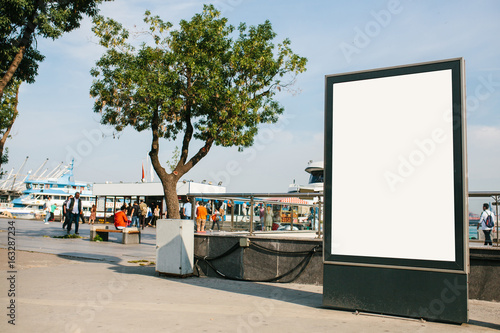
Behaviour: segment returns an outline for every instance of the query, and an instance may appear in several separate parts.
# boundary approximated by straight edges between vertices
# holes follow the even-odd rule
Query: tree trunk
[[[163,187],[167,208],[167,217],[170,219],[179,219],[180,217],[179,203],[177,193],[176,191],[177,179],[171,175],[167,175],[165,182],[162,180]]]
[[[208,138],[205,143],[205,144],[189,161],[185,162],[188,154],[188,148],[192,133],[192,128],[189,117],[187,117],[187,129],[185,133],[182,151],[180,159],[175,169],[172,173],[168,174],[165,169],[162,167],[158,157],[159,147],[159,123],[160,125],[158,110],[156,110],[153,115],[153,119],[151,125],[153,136],[151,148],[149,154],[154,169],[162,183],[167,207],[167,217],[173,219],[179,219],[180,217],[178,197],[176,189],[178,180],[200,161],[204,157],[207,155],[213,143],[213,138]]]
[[[3,96],[3,92],[5,88],[14,75],[15,72],[19,66],[23,58],[26,47],[27,46],[22,46],[16,55],[13,61],[4,75],[0,81],[0,100]]]
[[[177,176],[173,174],[168,174],[165,169],[162,167],[158,157],[159,147],[159,119],[158,110],[154,110],[153,119],[151,125],[153,135],[151,149],[149,153],[153,167],[162,183],[167,209],[167,217],[173,219],[179,219],[180,217],[179,206],[176,189],[177,182],[180,176]]]
[[[0,99],[2,98],[4,89],[13,77],[23,58],[27,47],[31,44],[34,32],[37,27],[34,22],[38,16],[38,5],[45,4],[40,1],[36,1],[35,9],[30,17],[29,17],[23,34],[18,41],[19,45],[19,50],[15,56],[7,71],[4,75],[0,81]]]

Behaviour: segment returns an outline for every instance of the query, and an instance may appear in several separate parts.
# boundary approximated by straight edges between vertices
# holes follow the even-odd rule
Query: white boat
[[[85,216],[89,216],[91,207],[95,202],[95,198],[92,194],[92,184],[85,182],[78,182],[73,180],[73,161],[70,165],[62,167],[59,172],[53,173],[56,177],[46,178],[31,178],[28,176],[24,181],[26,189],[22,192],[22,196],[13,200],[10,205],[0,207],[0,212],[8,212],[15,217],[29,219],[40,218],[44,214],[43,205],[50,196],[51,204],[55,204],[57,208],[53,215],[60,216],[62,211],[62,206],[64,202],[69,196],[79,192],[82,203],[82,207]]]
[[[289,185],[288,189],[288,193],[304,193],[319,192],[323,192],[324,186],[324,161],[315,161],[317,162],[310,161],[306,167],[305,171],[310,174],[309,181],[307,185],[299,185],[294,183]]]

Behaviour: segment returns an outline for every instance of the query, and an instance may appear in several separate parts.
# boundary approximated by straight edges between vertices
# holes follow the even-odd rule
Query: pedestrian
[[[494,223],[495,219],[493,213],[487,208],[489,208],[489,204],[484,202],[483,207],[483,211],[480,217],[480,219],[478,225],[478,230],[480,227],[484,234],[485,238],[484,246],[485,245],[491,245],[492,247],[491,232],[493,228],[486,225],[486,221],[489,215]]]
[[[130,220],[131,222],[132,218],[133,206],[132,200],[127,207],[127,212],[128,220]]]
[[[151,223],[153,227],[156,227],[156,223],[160,216],[160,210],[158,204],[155,209],[154,209],[152,221]]]
[[[179,212],[180,219],[186,219],[185,210],[185,209],[184,205],[180,205]]]
[[[217,228],[219,232],[220,231],[220,227],[219,223],[220,219],[220,212],[218,210],[214,209],[214,214],[212,214],[212,225],[211,230],[213,230],[215,225],[216,224],[217,224]]]
[[[91,211],[90,210],[89,224],[91,224],[93,225],[95,221],[96,217],[96,205],[94,204],[92,204]],[[124,205],[125,207],[125,211],[126,209],[126,205]]]
[[[225,215],[224,203],[223,202],[220,206],[219,210],[220,216],[221,221],[224,222],[226,220]]]
[[[73,197],[73,195],[70,195],[63,203],[63,208],[64,222],[62,228],[65,229],[70,222],[71,220],[71,218],[69,210],[69,203],[70,201]]]
[[[242,212],[244,216],[244,220],[248,220],[249,216],[248,218],[248,207],[246,203],[247,202],[243,202],[242,207]]]
[[[208,200],[207,205],[206,203],[205,207],[207,211],[207,217],[206,219],[207,223],[210,222],[210,218],[212,214],[212,205],[210,200]]]
[[[206,208],[203,204],[199,204],[196,210],[196,214],[197,232],[205,233],[205,227],[207,216],[207,212]]]
[[[48,196],[47,199],[44,204],[43,208],[45,212],[45,224],[49,224],[49,220],[51,215],[51,206],[52,204],[50,196]]]
[[[188,196],[184,205],[184,209],[185,219],[191,220],[192,216],[192,205]]]
[[[140,209],[140,214],[139,216],[140,220],[140,224],[143,230],[145,226],[145,223],[148,211],[148,207],[144,201],[145,200],[141,200],[140,203],[139,207]]]
[[[55,221],[55,212],[57,209],[57,205],[53,202],[52,202],[50,210],[50,216],[49,221]]]
[[[261,230],[265,230],[265,223],[264,219],[265,215],[265,208],[262,203],[260,204],[259,215],[261,226]]]
[[[126,204],[125,204],[121,207],[120,211],[116,212],[115,216],[114,217],[114,223],[115,227],[117,230],[121,230],[128,226],[128,218],[126,214],[127,208]]]
[[[265,218],[265,231],[271,231],[272,229],[273,219],[273,215],[272,211],[271,206],[268,206],[266,211]]]
[[[151,208],[149,205],[147,208],[147,213],[146,220],[147,226],[151,226],[151,222],[153,217],[153,213]]]
[[[132,223],[132,227],[136,227],[139,228],[139,222],[140,210],[139,205],[137,201],[134,201],[131,212],[132,220],[131,218]]]
[[[79,235],[78,231],[79,227],[79,219],[83,214],[82,205],[82,201],[80,198],[80,193],[76,192],[73,198],[70,200],[68,208],[70,215],[70,221],[67,227],[67,234],[70,234],[71,228],[73,223],[75,223],[75,235]]]

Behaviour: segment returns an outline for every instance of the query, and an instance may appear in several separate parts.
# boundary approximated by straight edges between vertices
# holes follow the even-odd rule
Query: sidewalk
[[[0,261],[2,273],[0,285],[0,303],[4,313],[0,318],[0,332],[236,332],[404,332],[413,331],[438,332],[483,332],[500,330],[500,303],[470,300],[470,324],[452,325],[414,320],[352,313],[321,308],[322,300],[322,286],[287,284],[250,283],[208,278],[175,279],[156,276],[154,266],[143,266],[128,261],[141,260],[154,261],[154,229],[144,231],[145,243],[138,245],[123,245],[118,242],[96,243],[79,239],[59,239],[42,236],[52,234],[63,233],[59,224],[55,223],[48,226],[34,222],[16,221],[16,279],[15,284],[16,326],[8,325],[7,307],[11,297],[7,297],[8,284],[7,275],[7,221],[0,220]],[[88,236],[88,228],[85,224],[79,233],[83,236]]]

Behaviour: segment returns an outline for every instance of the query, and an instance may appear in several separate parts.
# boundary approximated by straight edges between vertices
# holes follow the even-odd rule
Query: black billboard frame
[[[446,60],[325,76],[325,184],[324,283],[323,305],[327,307],[381,313],[449,322],[460,323],[468,321],[468,252],[467,193],[467,170],[464,62],[463,57]],[[452,76],[453,165],[454,171],[455,261],[446,261],[390,258],[332,254],[332,229],[331,212],[332,192],[333,106],[333,85],[339,83],[437,71],[451,70]],[[441,296],[453,289],[454,293],[453,302],[442,301]],[[419,288],[413,288],[416,281]],[[384,293],[374,292],[376,288]],[[441,312],[442,304],[446,305]]]

